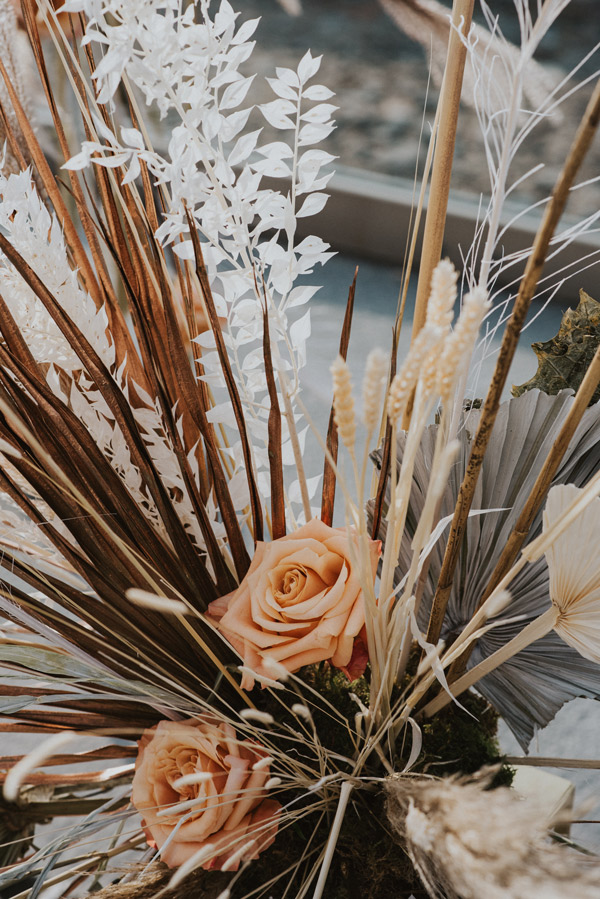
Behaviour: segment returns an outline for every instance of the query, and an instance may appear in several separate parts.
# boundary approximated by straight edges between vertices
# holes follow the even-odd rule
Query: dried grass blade
[[[52,729],[57,728],[76,731],[94,731],[105,728],[124,731],[124,720],[119,717],[106,714],[94,713],[70,712],[62,714],[57,710],[47,711],[32,711],[24,710],[16,714],[6,716],[26,724],[30,723]],[[140,732],[144,729],[144,725],[139,725],[127,718],[127,732]]]
[[[191,426],[196,423],[189,412],[188,401],[193,395],[195,386],[192,382],[190,391],[191,372],[182,342],[175,315],[170,303],[171,295],[169,286],[159,270],[164,306],[161,310],[166,332],[163,339],[156,340],[152,330],[153,318],[152,314],[158,298],[146,310],[140,309],[138,315],[138,335],[142,352],[148,361],[148,371],[153,393],[159,399],[165,431],[173,448],[186,491],[201,529],[216,578],[218,593],[229,593],[236,585],[227,566],[212,527],[210,520],[191,471],[189,461],[171,410],[177,406],[192,445],[199,439],[199,432]],[[176,395],[173,381],[174,372],[178,373],[179,389]],[[129,287],[132,306],[136,308],[137,302]],[[171,383],[169,396],[169,385],[165,383],[165,374]],[[163,347],[158,353],[157,345]]]
[[[281,414],[272,361],[269,327],[269,319],[268,310],[266,304],[263,313],[263,352],[267,385],[270,403],[270,408],[268,422],[268,453],[270,470],[272,533],[273,539],[277,539],[286,535],[285,505],[282,457],[282,435]]]
[[[332,526],[335,499],[336,479],[334,467],[326,456],[324,463],[321,509],[321,519],[327,526]],[[349,291],[339,345],[339,355],[346,361],[348,351],[351,329],[358,272],[357,265]],[[337,426],[335,422],[334,408],[332,403],[329,420],[326,441],[326,446],[335,465],[337,464],[339,443]]]
[[[262,505],[255,478],[251,447],[248,438],[242,405],[227,353],[204,261],[201,245],[195,225],[189,210],[186,210],[187,219],[194,250],[196,265],[196,271],[200,284],[208,316],[215,339],[219,357],[238,428],[246,469],[252,514],[255,543],[263,539],[263,522]]]
[[[184,439],[187,431],[190,450],[199,440],[201,434],[204,438],[216,497],[221,513],[238,578],[242,579],[249,566],[249,558],[221,465],[212,426],[208,421],[203,401],[205,394],[198,386],[191,369],[174,308],[171,289],[161,269],[159,273],[167,337],[169,366],[178,376],[177,403],[183,419]],[[218,587],[222,593],[230,592],[236,586],[215,537],[201,496],[191,473],[188,459],[180,444],[180,436],[172,420],[171,408],[167,408],[163,401],[163,413],[168,423],[172,442],[176,449],[182,473],[187,485],[189,494],[200,522],[218,581]]]
[[[44,766],[74,765],[84,762],[120,759],[135,757],[138,751],[136,746],[123,746],[113,745],[76,753],[69,753],[55,754],[44,760]],[[15,756],[4,756],[0,757],[0,769],[8,768],[20,761],[25,756],[21,755]]]
[[[393,429],[386,417],[386,423],[377,489],[373,507],[373,513],[371,537],[376,540],[380,533],[383,511],[388,485],[388,480],[390,469],[393,433]],[[396,374],[397,358],[398,330],[394,327],[392,335],[392,342],[390,372],[388,385],[391,383]]]

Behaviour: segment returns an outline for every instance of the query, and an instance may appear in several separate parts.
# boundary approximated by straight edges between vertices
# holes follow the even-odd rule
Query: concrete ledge
[[[313,218],[298,221],[303,233],[315,233],[338,251],[387,263],[401,265],[407,244],[413,197],[413,184],[407,179],[396,178],[340,167],[327,189],[331,197],[324,210]],[[542,277],[553,276],[547,284],[566,278],[555,297],[562,302],[577,303],[579,287],[584,287],[593,296],[600,293],[595,287],[599,276],[593,269],[573,278],[573,272],[592,261],[576,264],[583,257],[595,252],[595,261],[600,263],[600,235],[596,233],[579,238],[547,262]],[[467,253],[473,239],[479,214],[478,198],[454,192],[450,197],[446,232],[449,237],[445,251],[457,266],[461,265],[460,251]],[[532,245],[542,211],[523,214],[503,238],[504,255],[519,253]],[[505,282],[519,277],[525,263],[517,261],[505,274]],[[522,210],[517,206],[507,203],[504,224]],[[566,218],[559,224],[559,233],[573,225],[574,221]],[[281,188],[281,181],[273,181],[271,186]]]
[[[569,819],[572,815],[575,795],[575,787],[567,779],[533,767],[523,766],[515,766],[515,775],[513,781],[512,788],[521,798],[534,802],[543,814],[547,816],[548,824],[553,824],[556,832],[569,837],[570,829]]]

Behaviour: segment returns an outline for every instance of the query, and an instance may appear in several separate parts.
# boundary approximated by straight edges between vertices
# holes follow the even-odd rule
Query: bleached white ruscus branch
[[[140,130],[123,127],[117,135],[95,117],[98,141],[86,141],[67,167],[77,170],[93,163],[109,167],[126,166],[126,183],[139,176],[141,161],[171,199],[156,236],[182,260],[195,259],[185,209],[189,211],[202,239],[202,249],[218,315],[225,320],[224,337],[244,409],[261,493],[270,495],[267,423],[269,411],[266,380],[262,364],[262,308],[268,311],[271,348],[275,369],[287,371],[295,419],[301,419],[294,400],[299,388],[299,371],[306,361],[306,341],[310,333],[310,312],[302,309],[318,289],[296,282],[330,257],[328,245],[316,237],[296,238],[297,219],[317,214],[327,202],[326,186],[331,175],[321,172],[335,157],[316,146],[333,131],[331,90],[312,82],[322,59],[307,52],[296,68],[277,68],[275,77],[268,80],[276,99],[259,107],[270,126],[284,133],[281,140],[260,144],[261,129],[243,133],[253,107],[244,104],[254,76],[244,77],[238,69],[252,54],[257,18],[237,25],[237,15],[226,0],[214,6],[205,0],[182,11],[177,0],[138,2],[119,0],[67,0],[65,11],[86,13],[90,20],[84,41],[97,41],[104,53],[94,73],[100,103],[109,103],[124,75],[161,114],[175,120],[165,155],[147,146]],[[218,399],[211,413],[212,422],[226,426],[233,421],[231,403],[222,397],[223,376],[211,331],[199,336],[204,377]],[[294,458],[285,416],[282,421],[284,466],[293,467]],[[291,180],[290,190],[278,191],[262,184],[264,176]],[[237,472],[243,467],[241,448],[234,440],[231,452]],[[300,427],[298,437],[303,447],[308,427]],[[297,484],[287,484],[289,496],[299,494]],[[242,509],[247,499],[241,495],[236,505]],[[308,479],[313,493],[318,479]]]

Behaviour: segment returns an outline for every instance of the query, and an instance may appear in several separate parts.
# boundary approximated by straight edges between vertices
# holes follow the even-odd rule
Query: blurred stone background
[[[376,0],[302,0],[303,13],[295,18],[287,14],[276,0],[244,0],[243,17],[262,16],[255,36],[257,45],[251,59],[252,71],[259,72],[254,88],[258,88],[263,76],[273,76],[275,65],[295,66],[308,47],[314,55],[323,54],[321,69],[316,79],[335,91],[337,129],[328,140],[327,150],[339,157],[339,164],[412,179],[417,158],[423,159],[430,125],[435,113],[438,91],[434,84],[428,84],[429,66],[425,50],[402,33]],[[555,126],[551,121],[540,124],[521,149],[513,173],[516,179],[543,160],[544,169],[519,188],[519,198],[527,204],[543,198],[551,190],[591,91],[590,85],[572,95],[562,107],[563,121]],[[542,41],[537,58],[560,80],[600,41],[600,24],[597,0],[574,0]],[[465,107],[461,113],[453,174],[453,189],[489,193],[489,181],[476,111]],[[491,12],[501,18],[506,38],[517,42],[520,36],[513,0],[490,0]],[[597,193],[595,207],[587,189],[573,193],[568,211],[588,214],[590,205],[598,209]],[[581,173],[581,182],[599,173],[600,147],[595,148]],[[598,67],[597,57],[583,65],[573,80],[573,85],[591,76]],[[263,81],[262,103],[275,98],[271,90]],[[475,4],[476,18],[482,22],[479,0]],[[419,141],[422,127],[425,139],[419,156]],[[443,0],[450,10],[451,0]]]

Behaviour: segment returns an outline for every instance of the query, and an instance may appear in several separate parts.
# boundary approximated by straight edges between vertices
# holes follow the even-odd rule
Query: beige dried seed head
[[[350,450],[354,449],[356,433],[356,423],[350,371],[344,359],[340,355],[330,368],[333,379],[333,394],[334,416],[341,442]]]
[[[363,420],[366,427],[369,432],[375,428],[379,419],[382,390],[388,370],[388,356],[382,349],[375,349],[368,355],[363,385]]]
[[[477,287],[464,298],[462,311],[453,332],[446,340],[439,367],[439,391],[443,402],[448,400],[458,377],[468,363],[472,354],[482,321],[490,306],[487,293],[483,288]]]
[[[448,258],[439,262],[432,275],[431,291],[427,307],[426,323],[439,328],[446,332],[450,329],[453,317],[454,306],[457,295],[457,285],[458,273]]]
[[[421,367],[420,378],[424,395],[429,396],[435,394],[437,395],[439,391],[440,371],[440,357],[443,350],[444,344],[443,340],[439,340],[431,347],[425,356]]]
[[[440,340],[440,329],[425,325],[412,343],[407,356],[399,371],[393,380],[388,394],[387,409],[390,422],[393,426],[397,424],[404,411],[410,396],[422,374],[423,364],[430,350]]]

